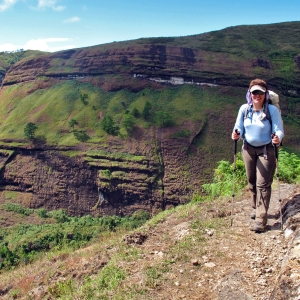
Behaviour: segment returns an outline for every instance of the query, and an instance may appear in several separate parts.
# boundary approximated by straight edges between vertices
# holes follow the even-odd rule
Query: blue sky
[[[250,1],[236,0],[121,0],[0,0],[0,51],[13,51],[19,49],[33,49],[52,52],[66,49],[84,47],[118,41],[130,40],[145,37],[180,36],[197,34],[222,29],[227,27],[239,25],[266,24],[300,20],[300,0],[277,1],[273,0]]]

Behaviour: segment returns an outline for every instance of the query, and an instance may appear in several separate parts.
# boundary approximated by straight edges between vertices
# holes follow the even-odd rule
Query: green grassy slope
[[[0,139],[24,139],[24,127],[29,121],[38,125],[37,135],[44,135],[48,144],[69,144],[69,120],[73,118],[79,123],[76,127],[88,131],[92,142],[107,134],[100,128],[100,119],[99,114],[112,116],[117,125],[121,123],[126,111],[131,111],[135,108],[142,112],[146,102],[151,102],[153,118],[148,122],[140,118],[134,119],[138,127],[148,127],[155,124],[155,112],[165,111],[170,113],[175,125],[182,125],[186,120],[195,122],[207,119],[206,115],[209,110],[214,110],[222,113],[227,104],[233,106],[240,101],[240,95],[224,93],[220,87],[199,87],[191,86],[169,87],[159,90],[145,89],[138,93],[122,90],[115,92],[106,92],[89,84],[72,81],[66,81],[55,85],[48,89],[38,90],[31,94],[26,94],[33,83],[15,85],[1,90],[0,95],[0,104],[2,108],[0,115],[1,124],[0,133]],[[80,98],[80,94],[87,94],[87,99],[85,104]]]
[[[214,137],[209,137],[221,144],[223,140],[222,135],[229,133],[235,121],[236,114],[239,107],[245,100],[245,88],[217,87],[203,87],[186,85],[177,87],[166,87],[160,90],[145,89],[138,93],[122,90],[115,92],[106,92],[90,84],[73,81],[63,81],[47,89],[41,89],[32,93],[28,93],[33,83],[21,84],[5,88],[0,91],[0,104],[2,108],[0,112],[0,139],[24,139],[24,127],[29,121],[34,123],[39,127],[35,135],[43,137],[47,144],[56,145],[74,145],[79,142],[70,132],[69,120],[76,119],[78,123],[75,128],[86,131],[90,138],[88,142],[95,143],[107,138],[107,134],[101,129],[100,122],[104,115],[110,115],[116,123],[120,125],[126,113],[136,109],[141,113],[147,101],[152,104],[152,117],[149,122],[140,117],[135,118],[136,128],[147,128],[152,125],[158,127],[155,116],[160,111],[168,112],[171,116],[174,126],[181,126],[180,130],[185,128],[184,123],[188,121],[195,122],[208,122],[217,129]],[[293,102],[287,97],[281,96],[282,113],[285,123],[285,129],[291,136],[286,139],[287,146],[295,147],[294,141],[298,139],[297,126],[299,116],[295,115],[299,108],[299,102],[293,97]],[[214,118],[209,117],[211,113],[224,116],[224,122],[220,124],[214,124]],[[88,98],[85,102],[81,100],[81,94],[86,94]],[[293,109],[288,108],[293,105]]]

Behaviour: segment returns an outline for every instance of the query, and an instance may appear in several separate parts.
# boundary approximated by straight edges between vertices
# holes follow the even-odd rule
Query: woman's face
[[[252,101],[254,105],[255,106],[262,107],[262,106],[264,102],[265,97],[265,93],[259,90],[253,90],[255,91],[251,92]]]

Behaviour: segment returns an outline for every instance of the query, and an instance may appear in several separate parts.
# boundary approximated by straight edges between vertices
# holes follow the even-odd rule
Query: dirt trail
[[[188,253],[186,262],[177,263],[175,255],[173,265],[158,286],[154,286],[149,296],[140,297],[139,299],[190,299],[249,300],[300,299],[296,296],[290,298],[292,294],[288,282],[279,288],[281,277],[283,273],[284,262],[287,258],[290,241],[281,230],[278,196],[278,188],[272,192],[267,229],[265,233],[256,233],[248,230],[254,221],[250,219],[249,215],[252,210],[248,199],[236,202],[234,206],[234,215],[233,226],[218,232],[206,229],[207,239],[204,249],[194,249],[193,257]],[[191,233],[190,224],[187,220],[183,222],[171,215],[165,222],[156,226],[147,239],[140,248],[144,255],[142,260],[151,261],[150,265],[156,265],[163,264],[163,260],[170,257],[168,252],[175,239],[180,240]],[[283,200],[300,193],[294,186],[283,183],[280,187],[280,195]],[[131,277],[132,282],[145,280],[139,272],[141,261],[131,264],[131,270],[135,270],[135,276]],[[299,259],[295,271],[300,270]],[[230,217],[225,217],[230,223]]]

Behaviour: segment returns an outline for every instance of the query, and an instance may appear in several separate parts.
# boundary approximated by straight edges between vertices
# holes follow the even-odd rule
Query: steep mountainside
[[[25,59],[13,65],[7,74],[3,82],[4,85],[36,79],[39,76],[66,78],[109,75],[114,74],[131,76],[169,78],[173,76],[179,76],[188,81],[214,83],[223,85],[244,86],[248,84],[249,78],[259,76],[265,78],[270,84],[283,91],[288,89],[299,90],[299,69],[300,65],[299,42],[295,37],[300,35],[299,22],[291,22],[267,25],[247,26],[239,26],[204,34],[185,37],[143,39],[102,45],[86,48],[63,51],[38,57],[34,59]]]
[[[279,95],[286,134],[284,145],[289,150],[299,153],[300,77],[299,73],[300,65],[299,40],[300,22],[285,23],[254,26],[238,26],[204,34],[184,37],[142,39],[50,53],[21,53],[18,61],[9,66],[6,54],[0,54],[7,59],[2,64],[3,79],[0,94],[0,153],[1,157],[0,188],[0,203],[17,202],[30,207],[63,208],[73,215],[91,214],[96,216],[108,214],[125,215],[142,208],[153,213],[189,201],[194,193],[201,192],[201,185],[209,181],[218,161],[231,159],[233,150],[230,135],[238,108],[243,103],[249,81],[256,77],[263,77]],[[24,139],[24,128],[30,122],[37,125],[36,137],[32,140]],[[119,129],[118,134],[109,134],[103,128],[102,123],[108,115],[114,124],[113,129]],[[147,116],[144,109],[148,104],[148,110]]]

